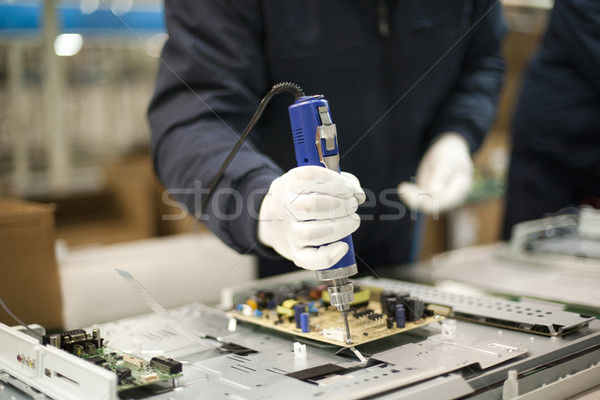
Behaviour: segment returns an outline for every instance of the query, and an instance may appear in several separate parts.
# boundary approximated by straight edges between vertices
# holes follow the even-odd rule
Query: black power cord
[[[275,95],[286,92],[293,94],[296,100],[297,99],[305,95],[300,86],[294,83],[288,82],[283,82],[273,86],[261,101],[253,116],[236,144],[225,160],[217,173],[212,180],[202,200],[200,210],[201,214],[204,214],[205,208],[212,193],[218,184],[225,171],[241,147],[251,131],[262,115],[268,104]]]

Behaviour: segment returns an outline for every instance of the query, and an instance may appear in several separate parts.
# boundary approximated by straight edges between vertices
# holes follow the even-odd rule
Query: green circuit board
[[[148,385],[153,383],[169,381],[182,376],[182,372],[172,374],[146,360],[119,351],[108,347],[98,348],[94,354],[83,353],[82,358],[115,373],[118,378],[118,385],[117,390],[121,391]]]
[[[182,376],[183,365],[179,361],[162,356],[153,357],[150,361],[141,358],[104,345],[104,340],[100,335],[99,329],[94,329],[91,334],[82,329],[78,329],[45,336],[41,339],[44,345],[50,345],[61,349],[73,355],[114,373],[117,377],[117,390],[122,391],[167,381],[173,381],[174,387],[176,383],[175,379]],[[52,376],[53,371],[45,370],[46,376]]]

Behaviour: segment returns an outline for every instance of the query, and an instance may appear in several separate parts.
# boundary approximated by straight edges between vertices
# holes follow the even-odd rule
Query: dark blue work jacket
[[[526,76],[513,123],[513,134],[514,152],[525,152],[552,164],[559,169],[568,169],[570,173],[582,174],[596,194],[600,177],[600,2],[596,0],[562,0],[556,2],[541,49],[534,58]]]
[[[165,2],[169,38],[165,46],[155,94],[149,110],[155,170],[164,185],[182,194],[175,196],[194,212],[200,196],[190,190],[208,185],[266,92],[275,82],[290,81],[300,84],[307,94],[323,94],[329,101],[333,120],[337,125],[342,169],[357,175],[370,198],[359,210],[363,221],[354,238],[357,258],[372,266],[406,262],[410,240],[411,215],[399,201],[395,186],[413,176],[420,159],[432,139],[447,130],[461,133],[474,151],[481,143],[493,119],[504,68],[499,44],[506,29],[498,0],[400,0],[396,1],[354,0],[174,0]],[[295,165],[287,107],[293,99],[288,95],[281,95],[273,100],[249,141],[232,162],[219,186],[237,191],[221,191],[212,199],[205,216],[207,226],[234,250],[268,256],[274,253],[258,243],[256,228],[260,202],[273,179]]]

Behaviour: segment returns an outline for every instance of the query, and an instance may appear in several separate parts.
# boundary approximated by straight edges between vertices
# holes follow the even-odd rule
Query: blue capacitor
[[[294,319],[296,326],[296,328],[300,329],[301,327],[301,314],[305,312],[306,308],[306,305],[302,303],[297,303],[299,304],[294,305],[293,310],[294,308]]]
[[[302,332],[310,332],[310,326],[309,313],[304,312],[300,314],[301,328]]]
[[[237,304],[236,309],[238,311],[242,311],[243,307],[242,304]]]
[[[257,309],[255,310],[254,311],[254,316],[257,317],[262,317],[263,313],[261,310]]]
[[[404,328],[405,326],[405,309],[404,305],[396,305],[395,309],[396,323],[397,328]]]

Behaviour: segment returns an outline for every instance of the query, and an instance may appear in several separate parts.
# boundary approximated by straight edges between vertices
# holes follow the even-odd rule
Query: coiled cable
[[[261,101],[254,114],[238,141],[221,166],[209,185],[207,191],[203,197],[201,203],[200,212],[204,215],[205,208],[209,200],[211,195],[221,179],[225,171],[262,115],[271,99],[276,95],[286,92],[293,94],[296,100],[297,99],[305,95],[300,86],[291,82],[283,82],[275,85],[270,89]]]

